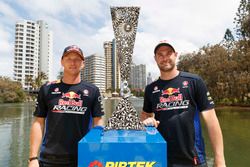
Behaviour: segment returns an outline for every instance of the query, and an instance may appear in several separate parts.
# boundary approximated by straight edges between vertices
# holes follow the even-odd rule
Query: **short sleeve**
[[[196,96],[196,101],[200,111],[203,111],[208,110],[214,108],[214,103],[212,98],[207,88],[207,87],[204,82],[200,77],[197,81],[196,89],[196,93],[195,98]]]
[[[46,100],[45,93],[45,87],[44,85],[40,88],[36,102],[36,105],[35,110],[33,114],[34,116],[39,117],[46,117],[47,115],[48,109],[47,104],[45,98]]]
[[[152,100],[151,102],[150,97],[149,84],[145,89],[144,97],[143,110],[144,111],[148,113],[152,113],[153,112],[152,109]]]
[[[95,95],[93,101],[94,99],[92,109],[92,116],[95,117],[100,117],[104,115],[104,112],[102,104],[102,95],[101,97],[100,92],[98,88],[97,87]]]

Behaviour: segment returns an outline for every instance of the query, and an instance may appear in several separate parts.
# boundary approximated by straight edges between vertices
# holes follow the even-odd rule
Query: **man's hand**
[[[30,161],[28,165],[28,167],[39,167],[39,163],[38,159],[36,159],[31,161]]]
[[[153,126],[157,128],[160,122],[154,119],[153,117],[150,117],[146,119],[143,121],[143,124],[146,126]]]
[[[215,160],[214,165],[214,167],[226,167],[225,161],[223,162],[216,162]]]

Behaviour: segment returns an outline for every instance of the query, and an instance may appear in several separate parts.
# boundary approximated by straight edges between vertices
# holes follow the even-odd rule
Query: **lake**
[[[34,103],[22,103],[18,104],[0,104],[0,167],[26,167],[28,162],[29,146],[29,140],[30,128],[33,117],[32,114],[34,110]],[[227,167],[245,167],[249,166],[250,162],[249,158],[250,150],[250,108],[228,107],[222,108],[216,108],[217,113],[221,126],[224,138],[225,156],[227,164]],[[104,100],[104,107],[106,115],[106,118],[109,118],[118,103],[119,100],[115,99],[111,100]],[[208,159],[209,167],[212,163],[213,162],[211,146],[210,146],[205,129],[203,132],[206,144],[207,155]],[[135,107],[137,111],[141,111],[143,100],[141,99],[135,99],[131,100]]]

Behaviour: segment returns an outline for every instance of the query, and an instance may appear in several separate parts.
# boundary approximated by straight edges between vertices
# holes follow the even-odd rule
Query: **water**
[[[29,151],[29,140],[30,128],[32,120],[32,113],[34,110],[34,103],[23,103],[19,104],[0,104],[0,167],[26,167]],[[220,122],[224,137],[225,152],[225,156],[227,164],[227,167],[245,167],[249,166],[250,160],[249,161],[250,145],[250,129],[249,131],[250,123],[250,109],[238,108],[222,108],[216,110]],[[116,105],[117,105],[119,100],[104,100],[104,106],[106,114],[106,118],[109,118]],[[213,163],[211,146],[204,130],[203,132],[207,148],[208,163],[211,164]],[[137,111],[141,111],[142,103],[142,99],[133,99],[132,101]]]

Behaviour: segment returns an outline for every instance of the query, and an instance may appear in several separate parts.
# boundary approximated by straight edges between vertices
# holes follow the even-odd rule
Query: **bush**
[[[22,89],[22,87],[20,83],[12,80],[6,77],[1,77],[0,75],[0,103],[11,103],[20,102],[24,102],[26,97],[25,93]]]

